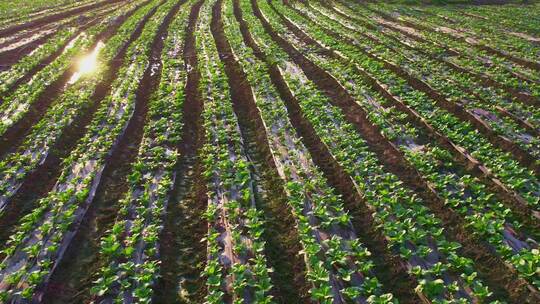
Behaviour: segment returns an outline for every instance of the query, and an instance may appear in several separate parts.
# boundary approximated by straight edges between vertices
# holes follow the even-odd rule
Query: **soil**
[[[185,44],[183,53],[185,65],[189,67],[183,113],[184,125],[182,131],[182,139],[179,147],[180,157],[176,170],[177,175],[165,216],[164,227],[160,235],[161,275],[156,285],[153,301],[157,303],[203,303],[206,295],[206,278],[200,275],[204,269],[206,261],[206,243],[201,241],[207,234],[208,224],[204,219],[208,199],[206,185],[202,174],[204,170],[199,153],[205,138],[202,115],[204,105],[199,88],[200,75],[196,51],[194,31],[203,1],[201,0],[192,6],[186,31]]]
[[[265,191],[262,208],[264,210],[266,227],[264,237],[267,242],[266,256],[268,257],[270,266],[274,268],[272,275],[275,288],[273,295],[276,301],[280,303],[309,303],[309,296],[306,292],[310,289],[304,278],[305,266],[303,261],[298,253],[301,249],[299,240],[290,208],[288,207],[283,182],[279,177],[268,143],[263,122],[255,103],[247,78],[239,63],[235,61],[231,48],[224,34],[221,13],[222,1],[217,1],[213,10],[212,30],[220,57],[224,63],[232,98],[234,110],[237,116],[248,154],[254,160],[257,166],[254,170],[261,173],[262,187]]]

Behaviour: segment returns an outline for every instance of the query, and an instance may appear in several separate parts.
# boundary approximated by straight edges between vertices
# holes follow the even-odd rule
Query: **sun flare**
[[[80,79],[84,75],[92,73],[97,69],[98,62],[98,55],[100,50],[104,45],[104,43],[100,41],[96,46],[92,52],[86,56],[80,59],[77,64],[77,71],[73,75],[69,82],[70,84],[74,83]]]
[[[97,59],[97,55],[95,51],[93,53],[83,58],[79,61],[78,68],[79,66],[78,71],[82,74],[87,74],[93,72],[96,68]]]

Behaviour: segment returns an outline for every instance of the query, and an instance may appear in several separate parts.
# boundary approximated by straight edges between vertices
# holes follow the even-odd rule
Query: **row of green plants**
[[[15,82],[20,79],[33,69],[40,65],[44,59],[68,45],[71,40],[76,38],[80,30],[80,26],[72,22],[78,18],[77,16],[60,22],[62,23],[57,25],[59,29],[52,37],[48,38],[46,42],[40,45],[29,54],[13,65],[4,71],[0,72],[0,96],[4,96],[12,87]],[[96,10],[92,11],[85,15],[87,18],[92,19],[99,15],[101,15],[113,7],[117,9],[119,8],[115,6],[108,6],[104,9]],[[118,12],[114,13],[119,16]]]
[[[504,19],[499,17],[497,22],[489,22],[498,24],[497,26],[485,24],[482,18],[473,18],[477,21],[472,22],[471,17],[464,14],[458,14],[450,11],[448,12],[436,12],[436,14],[447,18],[452,18],[456,24],[451,26],[463,31],[467,29],[474,33],[474,37],[479,37],[477,39],[486,44],[490,43],[493,47],[498,49],[502,43],[504,53],[519,58],[525,58],[526,60],[536,64],[535,70],[538,71],[538,62],[537,55],[540,50],[538,43],[538,33],[531,35],[518,29],[513,26],[507,27],[500,27],[500,23]],[[527,21],[531,24],[538,22],[538,18],[528,17]],[[519,20],[519,17],[513,16],[509,20]],[[437,19],[428,19],[433,22],[437,22]],[[536,80],[539,77],[536,73]]]
[[[5,34],[0,36],[0,43],[2,46],[1,51],[3,52],[14,48],[16,44],[21,45],[38,39],[67,25],[78,23],[82,25],[87,16],[95,15],[95,13],[100,12],[102,13],[121,6],[128,3],[115,2],[111,2],[82,12],[79,14],[65,16],[65,18],[61,18],[57,20],[52,20],[49,22],[36,28],[30,25],[11,34]]]
[[[373,263],[370,258],[371,254],[361,243],[357,237],[348,214],[341,200],[328,185],[321,172],[314,163],[309,153],[289,121],[286,107],[272,83],[267,66],[254,55],[254,51],[245,44],[240,34],[239,25],[234,18],[232,1],[226,1],[224,12],[224,30],[237,61],[242,67],[253,90],[254,99],[264,124],[270,149],[279,174],[284,181],[289,204],[296,220],[300,239],[307,268],[306,278],[312,284],[311,295],[313,299],[320,303],[348,302],[393,303],[392,294],[383,294],[381,285],[373,272]]]
[[[438,92],[451,103],[463,106],[465,111],[473,117],[486,124],[491,132],[501,140],[508,142],[507,139],[520,148],[540,163],[540,139],[536,138],[510,118],[505,116],[500,116],[497,110],[497,106],[505,103],[500,96],[479,84],[465,74],[457,73],[441,63],[424,56],[420,53],[393,46],[393,40],[388,41],[383,37],[376,38],[379,43],[360,35],[347,34],[353,31],[363,31],[367,29],[356,27],[352,23],[345,25],[329,12],[325,11],[321,8],[314,9],[314,5],[304,6],[306,12],[310,14],[312,18],[317,18],[317,22],[323,27],[332,29],[335,33],[339,33],[344,41],[351,42],[361,50],[395,66],[403,70],[413,78],[422,81]]]
[[[352,29],[351,36],[355,37],[362,36],[378,43],[383,43],[399,52],[414,59],[409,61],[417,61],[417,56],[430,61],[430,65],[436,66],[447,74],[452,76],[452,83],[463,88],[470,95],[474,95],[478,101],[483,101],[484,106],[497,106],[508,110],[524,120],[531,120],[531,124],[539,124],[534,122],[540,118],[539,112],[526,88],[520,87],[526,77],[505,70],[507,63],[500,63],[503,65],[494,67],[495,74],[484,74],[486,68],[492,67],[493,60],[485,58],[485,54],[474,56],[469,52],[454,54],[445,54],[446,50],[436,45],[431,41],[414,40],[400,32],[386,29],[382,31],[374,30],[375,24],[355,17],[355,12],[343,6],[338,6],[334,8],[323,7],[319,6],[319,10],[324,11],[326,15],[338,12],[348,17],[340,18],[339,22]],[[467,61],[473,63],[474,69],[470,69],[463,64],[455,62],[455,58],[465,58],[470,55],[473,60]],[[504,76],[507,80],[495,81],[499,76]],[[502,83],[508,80],[513,84],[506,86]],[[535,86],[536,80],[530,82]],[[451,51],[457,52],[456,48]],[[516,87],[512,88],[515,82]]]
[[[450,27],[459,30],[461,35],[475,39],[482,43],[507,52],[516,56],[538,62],[538,52],[540,52],[540,47],[528,40],[519,36],[510,34],[515,29],[512,27],[508,28],[502,27],[497,23],[491,22],[485,25],[482,18],[472,18],[459,11],[448,10],[444,9],[431,9],[430,12],[450,18],[456,22],[450,25],[439,18],[430,14],[415,13],[415,17],[420,17],[420,20],[424,19],[435,22],[438,24],[445,24]],[[516,19],[515,16],[510,19]]]
[[[465,30],[439,17],[424,13],[417,13],[415,17],[411,17],[404,14],[393,14],[400,20],[405,20],[422,27],[427,26],[431,26],[438,29],[438,26],[443,26],[453,31],[446,32],[446,36],[455,40],[460,40],[475,48],[496,50],[502,54],[508,55],[508,59],[516,63],[521,64],[514,58],[524,59],[532,62],[536,61],[534,54],[539,48],[525,39],[514,35],[509,35],[507,31],[497,31],[495,27],[488,29],[479,24],[472,24],[469,21],[468,26],[474,30]],[[379,7],[368,5],[363,7],[376,11],[381,10],[384,4]],[[442,14],[448,14],[454,17],[457,15],[441,11]],[[382,9],[386,12],[391,12],[391,9]]]
[[[97,45],[98,41],[96,41],[100,33],[107,30],[111,22],[115,19],[117,15],[112,15],[105,18],[95,25],[80,34],[66,45],[62,53],[49,64],[37,73],[27,82],[18,87],[15,91],[4,97],[3,101],[0,105],[0,136],[4,134],[9,128],[23,118],[28,112],[32,104],[36,102],[41,96],[45,89],[59,79],[70,67],[75,66],[78,59],[90,52],[92,47]],[[126,13],[122,9],[121,12]]]
[[[0,94],[3,96],[14,83],[39,64],[43,59],[67,45],[69,41],[75,38],[73,35],[78,32],[76,26],[71,26],[62,29],[31,53],[30,56],[26,56],[7,70],[0,72]]]
[[[521,225],[512,212],[496,199],[486,186],[476,179],[467,174],[458,164],[454,163],[450,152],[431,142],[422,139],[427,137],[423,131],[407,123],[407,117],[402,115],[377,93],[369,90],[362,79],[355,70],[355,65],[346,61],[340,62],[336,60],[327,59],[315,53],[305,54],[317,64],[322,67],[338,80],[367,112],[371,121],[379,127],[387,139],[396,145],[403,153],[405,157],[423,176],[445,201],[448,206],[463,216],[470,231],[488,243],[500,256],[514,266],[523,276],[534,284],[538,284],[536,270],[539,266],[537,242],[534,240],[540,231],[531,231],[532,236],[520,231]],[[298,25],[303,23],[310,24],[307,20],[303,20],[291,10],[281,7],[280,11],[290,18],[295,20]]]
[[[51,22],[47,24],[36,29],[31,28],[25,29],[20,30],[13,34],[4,36],[0,38],[0,52],[2,53],[11,51],[17,48],[34,41],[47,36],[47,35],[56,31],[66,26],[75,24],[77,16],[71,16],[64,19],[59,20]],[[106,10],[113,5],[109,5],[101,8],[89,11],[88,13],[94,13],[94,12]],[[80,15],[79,24],[82,25],[81,19],[84,18],[84,14]]]
[[[98,52],[96,61],[97,67],[92,73],[82,75],[80,79],[64,91],[45,113],[42,119],[36,124],[32,128],[21,145],[17,148],[16,152],[10,154],[0,161],[0,214],[5,209],[28,175],[44,162],[51,149],[66,129],[70,126],[83,110],[87,109],[93,105],[91,98],[98,84],[107,74],[111,67],[112,61],[126,45],[134,30],[141,25],[143,18],[156,6],[157,0],[140,8],[118,28],[117,32],[112,36]],[[117,13],[122,14],[134,9],[137,3],[134,4]]]
[[[499,26],[503,26],[507,28],[516,29],[522,32],[528,33],[532,35],[540,35],[540,30],[537,26],[537,22],[540,22],[540,18],[537,13],[538,8],[540,8],[540,3],[537,2],[533,5],[507,5],[502,7],[496,6],[488,6],[480,7],[472,6],[462,9],[462,11],[471,14],[479,15],[485,18],[485,19],[476,20],[485,24],[493,24]]]
[[[330,102],[306,77],[300,68],[290,61],[280,48],[274,44],[261,27],[253,19],[250,23],[256,38],[264,47],[273,62],[277,62],[291,91],[297,99],[304,115],[314,127],[318,135],[341,166],[353,179],[369,207],[372,208],[375,221],[386,237],[388,242],[389,250],[398,255],[406,262],[409,273],[417,279],[418,285],[416,290],[433,303],[466,302],[468,298],[483,299],[491,294],[488,289],[477,276],[472,260],[459,255],[460,244],[448,241],[444,235],[444,229],[439,220],[430,213],[421,200],[394,175],[385,171],[374,153],[369,150],[369,146],[357,133],[354,127],[346,121],[344,115],[338,108],[331,106]],[[269,20],[273,28],[283,36],[288,35],[273,11],[267,3],[258,3]],[[245,4],[246,16],[252,16]]]
[[[134,111],[136,94],[139,83],[149,66],[149,58],[154,38],[160,25],[175,2],[171,0],[161,5],[145,26],[140,36],[128,49],[126,60],[118,73],[118,77],[112,84],[111,94],[106,97],[92,121],[86,133],[70,156],[63,161],[63,168],[60,176],[52,191],[38,201],[35,208],[21,219],[1,252],[4,258],[0,266],[0,295],[4,302],[25,298],[32,298],[38,286],[48,280],[52,270],[60,262],[91,202],[106,164],[106,160],[124,133]]]
[[[185,95],[184,90],[187,76],[183,59],[184,40],[189,8],[193,1],[188,1],[181,6],[177,15],[170,24],[161,57],[162,70],[159,84],[150,101],[148,115],[140,148],[131,173],[128,178],[129,189],[120,203],[121,207],[114,224],[101,240],[100,256],[104,263],[98,273],[91,292],[103,301],[112,300],[117,303],[131,297],[134,303],[150,303],[153,293],[153,287],[159,275],[159,234],[163,226],[163,216],[168,204],[168,197],[176,176],[175,167],[178,157],[178,145],[180,141],[183,122],[182,111]]]
[[[13,1],[0,3],[0,29],[22,24],[36,18],[52,13],[59,13],[85,4],[92,3],[94,0],[85,0],[81,1],[69,0],[65,0],[60,3],[55,0],[38,0],[36,1]]]
[[[449,24],[427,14],[416,15],[412,17],[402,14],[399,20],[403,20],[421,27],[428,29],[419,31],[423,37],[431,41],[456,50],[463,56],[452,56],[449,60],[457,64],[478,72],[483,72],[504,85],[526,92],[532,95],[538,100],[540,96],[540,87],[537,82],[520,79],[515,78],[510,72],[515,72],[527,75],[526,77],[534,80],[538,80],[538,76],[537,71],[532,70],[530,71],[524,66],[513,61],[498,55],[493,55],[481,46],[488,45],[493,49],[499,50],[504,48],[504,44],[501,40],[514,40],[510,37],[516,37],[503,32],[503,36],[491,45],[478,37],[471,37],[467,36],[470,29],[474,28],[474,24],[470,24],[467,30],[456,30]],[[538,49],[533,50],[527,50],[527,56],[522,52],[513,55],[519,58],[524,58],[531,61],[536,61]],[[510,45],[515,46],[524,45],[522,44],[533,46],[531,42],[518,42],[514,41]],[[360,6],[356,6],[356,8],[365,15],[371,14]],[[383,12],[390,14],[391,10],[383,10]]]
[[[422,12],[426,14],[433,15],[444,20],[453,25],[461,25],[469,22],[473,20],[483,26],[489,25],[496,29],[504,31],[511,29],[526,33],[534,33],[530,31],[534,28],[533,21],[538,20],[538,15],[533,12],[535,5],[530,5],[476,6],[449,6],[444,8],[426,7],[411,7],[415,12],[420,13]],[[401,11],[401,7],[395,6],[388,6],[397,11]],[[461,12],[461,15],[455,18],[450,16]],[[408,7],[405,7],[404,12],[408,12]],[[474,28],[473,30],[474,34],[478,28]]]
[[[467,76],[479,79],[488,79],[502,85],[524,93],[530,96],[531,89],[528,84],[540,80],[535,72],[514,64],[501,57],[494,56],[482,50],[472,47],[466,43],[447,36],[434,30],[426,31],[415,31],[425,40],[411,39],[391,26],[392,30],[385,30],[380,34],[412,47],[449,66],[456,66],[460,69],[467,71]],[[484,84],[478,87],[468,85],[468,89],[473,89],[487,100],[493,95],[499,95],[494,100],[497,105],[505,109],[521,119],[530,123],[538,129],[540,128],[540,117],[537,107],[521,100],[522,96],[517,96],[503,88],[495,88],[490,84],[487,88]],[[336,2],[336,9],[353,18],[356,24],[360,17],[364,24],[368,24],[372,26],[376,24],[366,17],[365,12],[358,9],[355,11]]]
[[[470,123],[462,121],[457,117],[449,112],[437,106],[436,102],[423,93],[410,87],[405,79],[384,68],[382,63],[369,57],[361,52],[355,47],[330,37],[316,27],[304,28],[310,35],[328,48],[339,51],[376,79],[394,96],[398,98],[411,109],[418,113],[422,118],[436,130],[444,135],[456,145],[463,147],[470,155],[484,164],[506,187],[522,196],[530,206],[531,210],[537,210],[540,202],[540,183],[533,172],[521,166],[511,153],[505,152],[495,147],[476,130]]]
[[[488,75],[502,83],[508,86],[526,91],[531,80],[538,80],[537,72],[505,57],[498,54],[494,54],[479,46],[471,42],[475,40],[468,40],[459,39],[459,33],[445,24],[431,24],[426,21],[422,22],[415,18],[402,14],[400,19],[396,22],[389,20],[382,19],[382,16],[374,13],[361,6],[348,2],[345,3],[337,2],[337,6],[344,5],[355,12],[355,14],[367,20],[373,19],[378,23],[385,24],[392,30],[403,30],[400,26],[405,26],[405,30],[415,36],[418,43],[432,45],[427,50],[445,60],[466,67],[471,70]],[[391,7],[380,12],[390,13]],[[415,28],[408,28],[412,26]]]
[[[209,228],[206,239],[208,246],[208,255],[207,264],[204,270],[208,292],[206,297],[207,303],[223,303],[228,298],[234,303],[273,303],[271,292],[273,286],[270,275],[273,269],[267,266],[266,245],[264,238],[265,218],[259,204],[265,204],[256,196],[257,190],[253,175],[251,161],[247,158],[236,117],[233,110],[229,87],[223,64],[219,58],[217,49],[212,37],[210,23],[212,16],[212,9],[217,1],[206,1],[202,7],[195,35],[198,54],[198,60],[201,67],[201,81],[199,86],[204,102],[203,120],[206,136],[206,142],[202,149],[203,161],[208,192],[208,204],[205,215]]]

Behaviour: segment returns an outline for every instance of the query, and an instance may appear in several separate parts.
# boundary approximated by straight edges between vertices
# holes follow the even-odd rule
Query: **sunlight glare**
[[[91,53],[84,57],[79,60],[77,66],[77,72],[74,73],[69,82],[71,84],[75,83],[81,77],[86,74],[89,74],[93,72],[97,69],[97,63],[98,65],[97,59],[99,51],[104,45],[100,40],[97,45]]]

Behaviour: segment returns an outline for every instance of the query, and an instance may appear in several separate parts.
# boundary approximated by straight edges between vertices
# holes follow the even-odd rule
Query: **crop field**
[[[540,2],[535,1],[183,0],[0,0],[0,303],[286,303],[361,304],[540,303]]]

